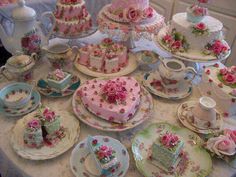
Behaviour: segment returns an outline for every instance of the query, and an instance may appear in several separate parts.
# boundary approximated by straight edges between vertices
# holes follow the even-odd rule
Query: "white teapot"
[[[0,37],[3,44],[7,51],[9,51],[12,55],[16,55],[19,51],[27,55],[32,55],[30,54],[35,53],[39,54],[41,50],[41,46],[46,44],[48,40],[48,39],[51,34],[49,34],[46,36],[43,35],[41,29],[39,28],[39,24],[36,20],[36,14],[35,10],[29,7],[25,6],[25,1],[23,0],[19,0],[17,7],[13,10],[12,15],[14,26],[14,28],[11,36],[7,35],[5,31],[1,25],[0,26]]]

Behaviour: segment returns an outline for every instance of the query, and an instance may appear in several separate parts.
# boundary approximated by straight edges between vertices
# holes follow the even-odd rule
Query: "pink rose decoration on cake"
[[[207,28],[205,24],[201,22],[202,23],[198,23],[195,27],[196,29],[201,30],[205,30]]]
[[[107,45],[112,45],[113,44],[113,40],[110,38],[105,38],[104,40],[103,38],[102,44]]]
[[[128,21],[132,22],[136,23],[134,22],[138,22],[140,21],[142,16],[142,12],[138,9],[136,9],[132,7],[128,8],[130,9],[125,10],[125,17]]]
[[[209,0],[198,0],[199,3],[208,3]]]
[[[35,119],[34,119],[29,122],[28,123],[28,127],[31,128],[35,129],[40,128],[41,125],[39,120]]]
[[[126,99],[127,95],[127,91],[122,82],[116,81],[117,82],[113,81],[110,81],[110,80],[103,86],[102,91],[102,95],[105,99],[106,100],[110,103],[123,103]]]
[[[101,57],[103,53],[101,49],[96,49],[93,51],[93,55],[99,57]]]
[[[229,73],[223,76],[223,80],[228,84],[232,84],[236,83],[236,76],[232,74]]]
[[[179,50],[182,46],[182,45],[181,41],[177,40],[178,41],[173,42],[171,46],[172,49],[175,50]]]
[[[167,133],[165,134],[161,137],[160,141],[165,147],[170,148],[171,148],[177,145],[179,141],[179,140],[178,136],[175,135],[171,133]]]
[[[226,75],[228,72],[227,68],[222,68],[224,69],[220,69],[220,74],[222,75]]]
[[[227,155],[234,155],[236,152],[236,145],[234,141],[228,136],[222,135],[221,135],[218,137],[211,138],[207,141],[206,145],[207,149],[208,149],[212,152],[217,154],[218,156]]]
[[[173,41],[173,39],[171,35],[167,34],[163,37],[163,41],[168,44],[172,43]]]
[[[149,8],[144,9],[143,13],[143,17],[144,19],[147,18],[152,18],[153,16],[154,11],[152,7],[147,7]]]
[[[235,144],[236,142],[236,130],[225,129],[224,131],[224,135],[225,135],[231,138],[234,142]]]
[[[211,50],[212,50],[214,54],[218,56],[219,55],[228,51],[228,47],[221,42],[220,40],[216,40],[216,42],[215,40],[210,49]]]
[[[50,122],[54,120],[55,118],[55,112],[53,111],[51,111],[47,108],[46,108],[43,113],[44,118],[48,121]]]

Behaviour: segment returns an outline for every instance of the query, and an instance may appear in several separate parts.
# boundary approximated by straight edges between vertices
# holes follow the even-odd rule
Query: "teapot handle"
[[[46,37],[46,41],[48,42],[50,38],[53,33],[54,27],[55,29],[56,21],[54,14],[51,12],[44,12],[41,16],[40,20],[42,25],[46,28],[44,29],[48,29],[44,26],[43,22],[42,24],[44,18],[48,18],[51,22],[52,24],[51,28],[48,32],[45,37]]]
[[[187,80],[190,82],[193,80],[194,80],[195,76],[196,78],[197,72],[193,67],[186,67],[185,71],[189,72],[187,73],[192,73],[193,75],[193,77]]]

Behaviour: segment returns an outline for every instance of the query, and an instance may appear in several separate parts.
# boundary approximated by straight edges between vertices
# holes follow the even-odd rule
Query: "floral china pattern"
[[[33,53],[40,54],[41,49],[40,48],[41,43],[41,39],[39,35],[38,36],[38,32],[37,29],[33,29],[33,30],[28,32],[28,34],[27,32],[23,38],[22,36],[21,43],[22,49],[25,54],[27,55],[31,55]]]
[[[141,91],[141,100],[140,105],[137,111],[132,119],[126,123],[120,124],[107,121],[104,120],[89,112],[84,106],[81,100],[77,95],[78,90],[74,93],[72,101],[73,109],[76,116],[83,122],[94,128],[105,131],[118,131],[118,132],[130,129],[135,127],[148,119],[152,113],[153,104],[151,95],[149,93],[146,89],[142,88]]]
[[[137,134],[133,140],[132,149],[138,170],[145,176],[152,177],[178,176],[207,176],[211,171],[212,166],[212,162],[210,156],[201,146],[203,143],[201,139],[194,133],[184,128],[180,128],[175,126],[173,126],[167,123],[158,123],[150,126],[146,129]],[[184,144],[183,156],[180,163],[177,167],[175,173],[169,173],[164,171],[148,162],[150,156],[152,143],[159,137],[161,133],[168,131],[172,132],[183,138]]]

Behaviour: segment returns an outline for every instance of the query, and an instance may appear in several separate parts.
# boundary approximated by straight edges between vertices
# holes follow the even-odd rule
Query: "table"
[[[3,177],[26,177],[30,176],[35,177],[73,177],[70,167],[69,160],[72,149],[68,150],[67,152],[56,158],[44,161],[33,161],[24,159],[18,156],[12,149],[10,144],[11,130],[18,118],[7,118],[0,115],[0,171]],[[194,86],[192,95],[190,97],[180,101],[171,101],[162,99],[157,97],[153,97],[154,105],[154,113],[152,118],[134,129],[120,133],[110,133],[97,130],[86,125],[80,122],[81,130],[79,141],[82,141],[88,134],[93,135],[108,135],[121,141],[128,149],[131,158],[129,170],[126,176],[129,177],[143,177],[138,171],[135,166],[130,147],[132,138],[138,131],[155,122],[165,121],[177,125],[181,126],[176,117],[176,112],[178,105],[184,101],[200,97],[200,93],[198,90],[197,86]],[[213,161],[213,170],[209,177],[231,177],[236,170],[230,167],[225,162],[215,159]],[[72,111],[72,107],[71,104],[72,98],[68,97],[56,99],[49,99],[43,96],[42,97],[42,103],[48,106],[56,107],[60,110]],[[43,59],[37,66],[34,73],[35,79],[46,76],[48,71],[50,70],[50,66],[47,60]],[[97,32],[92,36],[84,39],[85,42],[93,42],[101,40],[104,36]],[[154,43],[145,40],[137,43],[138,47],[141,43],[143,48],[154,48]],[[79,76],[83,82],[92,78],[80,73],[76,69],[71,69],[71,71]],[[140,81],[143,73],[137,70],[131,75],[136,77]],[[167,56],[168,54],[155,47],[155,49],[161,56]],[[0,83],[0,88],[8,83],[5,81]],[[60,40],[55,40],[51,42],[57,42]]]

